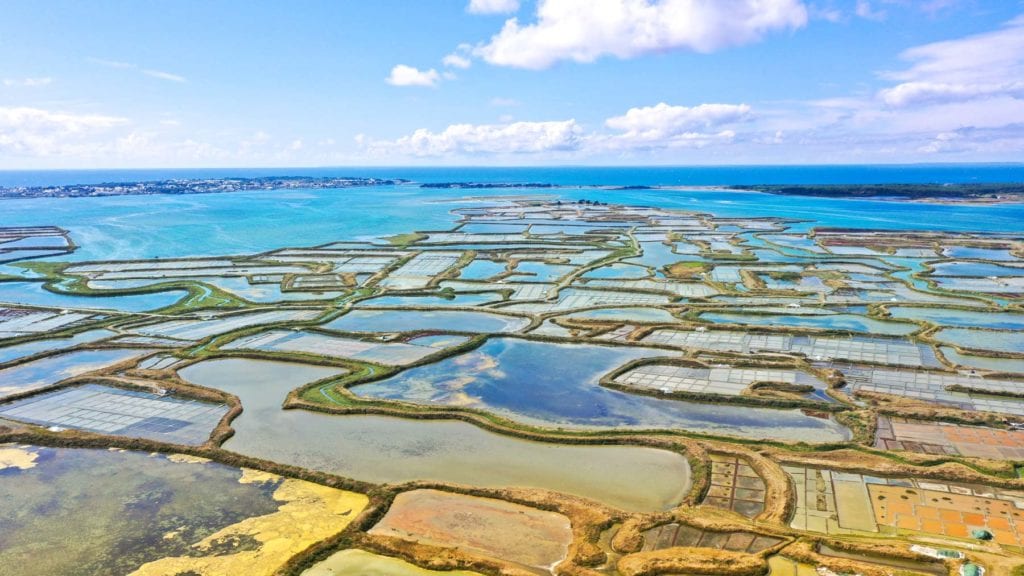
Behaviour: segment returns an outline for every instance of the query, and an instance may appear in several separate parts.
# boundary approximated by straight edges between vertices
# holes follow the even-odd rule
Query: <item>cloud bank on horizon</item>
[[[68,1],[50,20],[17,3],[0,28],[14,50],[0,57],[0,169],[27,168],[469,163],[476,164],[625,163],[629,164],[1010,161],[1024,159],[1024,3],[972,0],[538,0],[454,0],[438,3],[381,2],[366,6],[323,4],[300,14],[280,8],[247,5],[177,6],[158,17],[140,4],[126,14],[109,14],[112,30],[125,18],[139,23],[138,31],[99,40],[75,13],[83,8]],[[195,31],[186,47],[169,32],[176,20],[191,21]],[[221,26],[219,10],[243,14],[237,26]],[[46,24],[58,33],[47,37]]]

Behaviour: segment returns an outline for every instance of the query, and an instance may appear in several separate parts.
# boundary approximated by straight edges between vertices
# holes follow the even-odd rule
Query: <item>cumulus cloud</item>
[[[555,152],[572,153],[584,156],[633,150],[669,149],[682,147],[695,148],[732,141],[737,134],[727,126],[747,120],[751,114],[749,105],[705,104],[693,107],[675,106],[661,103],[654,106],[630,109],[625,114],[607,119],[604,125],[613,131],[587,131],[574,120],[532,122],[524,121],[495,124],[455,124],[438,133],[423,128],[392,141],[375,141],[360,135],[356,142],[371,152],[382,154],[402,154],[416,156],[446,156],[544,154]]]
[[[52,78],[48,77],[31,77],[27,78],[22,78],[18,79],[6,78],[3,81],[3,85],[9,87],[33,87],[44,86],[52,83]]]
[[[470,155],[487,154],[501,155],[569,151],[577,149],[581,145],[582,129],[574,119],[562,121],[519,122],[505,124],[482,125],[464,124],[455,124],[438,133],[423,128],[393,141],[379,141],[366,143],[366,139],[362,138],[358,141],[366,145],[371,151],[385,153],[397,153],[418,156]]]
[[[751,117],[750,107],[745,104],[703,104],[692,107],[669,105],[663,102],[654,106],[631,108],[623,115],[610,118],[605,121],[605,126],[621,132],[613,136],[600,138],[601,144],[606,147],[616,149],[643,149],[687,147],[698,148],[731,141],[737,134],[733,131],[722,127],[747,120]]]
[[[388,78],[385,80],[390,84],[396,86],[415,86],[434,87],[440,81],[440,74],[434,69],[422,70],[404,64],[400,64],[393,67]]]
[[[905,70],[885,73],[884,77],[901,82],[879,92],[879,98],[889,106],[902,107],[923,104],[959,102],[998,97],[1021,98],[1024,90],[1024,67],[1024,15],[1011,21],[996,31],[968,36],[964,38],[928,44],[908,49],[900,56],[913,64]]]
[[[662,138],[698,129],[704,129],[745,120],[750,117],[750,107],[745,104],[703,104],[692,107],[669,105],[663,102],[653,106],[631,108],[623,115],[607,119],[605,123],[608,127],[635,135],[645,135],[654,138]]]
[[[993,84],[968,84],[933,82],[907,82],[881,91],[880,96],[887,105],[895,107],[902,107],[921,104],[957,102],[991,97],[1006,96],[1017,98],[1024,98],[1024,81],[1011,81]]]
[[[518,11],[520,4],[519,0],[471,0],[466,11],[476,14],[506,14]]]
[[[50,111],[31,107],[0,107],[0,150],[11,153],[44,156],[80,153],[89,146],[85,142],[88,137],[126,123],[127,119],[118,117],[94,114],[77,114]]]
[[[500,32],[487,43],[476,48],[474,54],[495,65],[542,70],[561,60],[591,62],[603,56],[613,56],[624,59],[651,52],[675,49],[686,49],[699,52],[712,52],[723,48],[755,42],[771,31],[797,29],[807,24],[808,12],[801,0],[539,0],[535,23],[523,25],[515,18],[507,20]]]

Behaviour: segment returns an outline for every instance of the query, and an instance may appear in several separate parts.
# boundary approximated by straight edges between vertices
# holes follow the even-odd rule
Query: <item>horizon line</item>
[[[170,170],[289,170],[362,169],[560,169],[613,169],[617,168],[650,169],[734,168],[796,168],[819,167],[867,167],[874,166],[897,167],[980,166],[1018,166],[1024,168],[1024,161],[966,161],[964,162],[904,162],[840,163],[788,163],[782,164],[762,163],[710,164],[604,164],[496,165],[451,164],[419,165],[400,164],[386,165],[355,165],[265,166],[186,166],[164,167],[72,167],[50,168],[0,168],[0,173],[9,172],[28,172],[147,171]]]

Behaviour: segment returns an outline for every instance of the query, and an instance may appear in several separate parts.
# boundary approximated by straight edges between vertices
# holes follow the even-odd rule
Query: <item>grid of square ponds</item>
[[[96,384],[85,384],[15,401],[0,409],[0,417],[17,421],[44,426],[56,426],[106,434],[136,437],[181,444],[200,444],[208,438],[210,433],[228,410],[226,405],[120,389]]]

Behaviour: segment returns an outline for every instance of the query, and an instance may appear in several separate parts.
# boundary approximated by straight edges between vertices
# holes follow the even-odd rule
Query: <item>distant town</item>
[[[399,184],[405,180],[346,177],[311,177],[295,176],[288,177],[226,178],[192,179],[175,179],[155,181],[46,186],[0,187],[0,198],[82,197],[166,194],[196,194],[219,193],[259,190],[294,189],[318,189]]]

